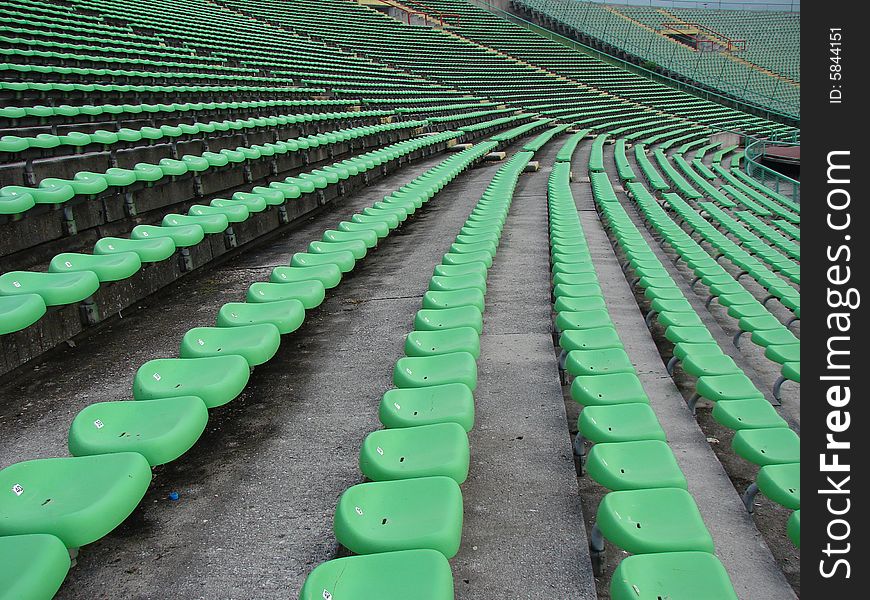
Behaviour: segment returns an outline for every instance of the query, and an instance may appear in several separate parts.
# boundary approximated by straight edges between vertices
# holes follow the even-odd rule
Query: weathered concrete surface
[[[476,427],[470,434],[472,453],[470,478],[463,486],[465,521],[462,548],[453,562],[458,599],[491,599],[596,598],[564,406],[552,345],[546,201],[546,179],[560,140],[555,140],[537,155],[545,169],[521,177],[495,261],[489,273],[476,398]]]

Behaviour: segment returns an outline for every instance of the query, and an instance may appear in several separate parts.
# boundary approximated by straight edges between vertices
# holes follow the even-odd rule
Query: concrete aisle
[[[546,198],[546,181],[562,137],[551,142],[538,154],[543,170],[521,177],[493,267],[489,273],[476,402],[476,424],[471,433],[471,474],[464,486],[465,516],[462,547],[452,563],[458,600],[594,599],[596,595],[590,565],[564,404],[552,343]]]
[[[725,567],[741,600],[794,600],[795,595],[742,503],[738,494],[666,369],[656,345],[647,327],[594,206],[590,183],[577,183],[572,186],[579,213],[610,315],[665,433],[698,507],[715,543],[717,554]],[[587,173],[587,163],[574,160],[574,173]],[[610,173],[610,162],[606,162],[614,186],[619,185],[614,173]]]

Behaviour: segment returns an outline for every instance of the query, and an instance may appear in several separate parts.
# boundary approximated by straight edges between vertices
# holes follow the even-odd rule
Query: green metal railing
[[[800,203],[800,182],[764,165],[759,162],[765,155],[768,146],[800,146],[800,142],[772,139],[760,139],[748,138],[745,146],[744,163],[744,171],[749,175],[770,189],[789,197],[794,201]]]

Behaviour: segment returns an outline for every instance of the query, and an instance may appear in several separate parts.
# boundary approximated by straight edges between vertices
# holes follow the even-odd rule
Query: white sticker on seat
[[[332,595],[328,590],[324,589],[322,594],[323,600],[332,600]]]
[[[358,506],[356,506],[355,509],[356,513],[361,516],[363,515],[363,510]]]
[[[94,421],[94,426],[98,429],[100,429],[104,427],[104,423],[99,419],[98,419]]]
[[[162,379],[160,374],[159,373],[155,373],[154,372],[153,377],[156,381],[160,381]]]
[[[16,496],[20,496],[23,492],[24,491],[23,487],[19,484],[14,484],[11,489]]]

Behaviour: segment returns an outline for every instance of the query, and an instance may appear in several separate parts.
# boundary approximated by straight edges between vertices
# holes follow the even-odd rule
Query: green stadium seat
[[[134,252],[121,252],[107,255],[96,254],[62,253],[54,256],[49,265],[49,273],[72,273],[89,271],[96,274],[100,282],[106,282],[117,281],[131,277],[140,269],[142,264],[138,254]]]
[[[477,368],[474,356],[466,352],[456,352],[454,353],[423,357],[407,357],[399,359],[394,366],[393,375],[393,384],[400,388],[416,388],[455,383],[460,383],[464,384],[473,391],[477,384]]]
[[[64,580],[70,568],[70,558],[68,550],[62,541],[53,535],[43,534],[27,534],[0,537],[0,588],[8,599],[35,600],[54,597]]]
[[[446,309],[467,306],[475,306],[482,314],[485,307],[484,293],[478,287],[472,287],[446,291],[437,291],[429,290],[423,295],[422,306],[423,309]]]
[[[280,331],[272,322],[230,327],[201,327],[190,329],[182,338],[179,353],[179,358],[193,358],[228,355],[239,355],[244,357],[252,368],[268,361],[274,356],[280,345]]]
[[[712,553],[691,551],[689,552],[671,552],[630,556],[621,561],[611,578],[610,593],[612,600],[696,600],[738,600],[725,568]]]
[[[368,435],[362,445],[359,461],[361,471],[369,480],[380,481],[435,476],[450,477],[460,484],[467,478],[469,465],[469,448],[467,434],[462,426],[453,422],[379,430]]]
[[[471,327],[458,327],[429,331],[414,331],[408,334],[405,341],[405,356],[415,356],[419,357],[458,352],[467,352],[471,354],[477,359],[480,353],[480,343],[478,331]]]
[[[12,333],[26,328],[39,320],[46,312],[46,303],[39,294],[23,294],[14,296],[0,296],[0,335]]]
[[[325,289],[320,280],[312,279],[290,283],[254,282],[248,289],[246,296],[246,302],[252,303],[261,302],[274,302],[294,299],[300,301],[306,310],[318,307],[325,300]]]
[[[788,428],[779,427],[777,428],[755,429],[744,429],[737,431],[732,441],[732,449],[740,456],[751,463],[761,466],[776,464],[796,463],[800,462],[800,440],[797,434]]]
[[[634,403],[648,403],[649,400],[637,376],[633,373],[615,373],[598,375],[575,377],[570,388],[571,397],[578,403],[585,406],[595,406]]]
[[[312,280],[317,280],[321,282],[326,289],[332,289],[340,283],[342,276],[341,270],[334,264],[325,264],[320,266],[302,267],[295,266],[291,267],[286,267],[280,266],[273,269],[270,276],[270,281],[274,283],[291,283]]]
[[[93,254],[100,255],[125,254],[129,252],[136,253],[142,263],[159,262],[172,256],[176,250],[176,245],[172,238],[164,237],[145,239],[130,239],[111,237],[106,237],[98,240],[94,246]]]
[[[691,494],[683,488],[650,488],[643,489],[609,492],[599,505],[595,527],[615,545],[632,554],[690,551],[714,552],[713,541],[705,525]],[[593,532],[592,548],[596,551],[604,550]]]
[[[458,484],[450,477],[436,476],[358,484],[346,490],[339,500],[334,519],[334,530],[338,542],[356,554],[370,554],[400,550],[431,549],[439,551],[447,558],[452,558],[459,549],[463,518],[462,494]]]
[[[36,294],[42,298],[46,306],[57,306],[76,303],[85,300],[99,289],[99,279],[96,274],[91,271],[56,273],[47,273],[24,271],[12,271],[0,275],[0,295],[11,296]]]
[[[367,597],[375,589],[379,600],[405,600],[410,597],[420,600],[452,600],[454,596],[453,575],[448,562],[442,553],[429,549],[415,549],[340,558],[328,561],[317,566],[307,577],[300,593],[299,600],[349,599]]]
[[[186,452],[202,435],[208,420],[208,410],[200,398],[191,396],[135,401],[101,402],[92,404],[80,411],[73,421],[69,431],[68,442],[72,456],[80,456],[126,452],[136,452],[144,456],[152,467],[173,461]]]
[[[282,335],[293,332],[301,326],[305,317],[305,308],[301,301],[293,299],[262,303],[233,302],[224,304],[219,310],[216,322],[217,326],[223,328],[234,328],[266,323],[274,325]]]
[[[202,399],[209,409],[228,403],[241,393],[248,381],[250,374],[250,367],[246,359],[239,355],[226,355],[216,357],[169,359],[157,359],[146,362],[138,370],[134,378],[133,393],[135,399],[140,400],[189,396],[196,396]]]
[[[88,456],[31,460],[13,464],[0,471],[0,487],[4,492],[0,497],[0,536],[27,534],[48,534],[56,536],[69,548],[77,548],[98,540],[118,526],[136,507],[146,492],[152,477],[150,465],[143,455],[135,452],[123,452]]]
[[[474,399],[471,389],[463,383],[451,383],[424,387],[388,390],[381,399],[378,412],[381,423],[387,428],[413,427],[430,424],[451,422],[460,424],[466,431],[470,431],[474,424]]]
[[[590,450],[585,466],[590,476],[601,485],[613,491],[662,487],[670,488],[674,487],[686,489],[687,483],[669,446],[662,440],[645,440],[597,443]]]
[[[435,331],[462,328],[470,328],[475,330],[479,335],[482,331],[483,325],[483,318],[477,307],[473,306],[458,306],[460,307],[437,309],[421,309],[415,314],[414,327],[416,331]]]
[[[786,464],[769,464],[762,467],[759,471],[756,480],[746,491],[743,498],[745,506],[750,513],[754,512],[754,499],[759,491],[774,502],[788,509],[795,510],[800,509],[800,463],[788,463]]]

